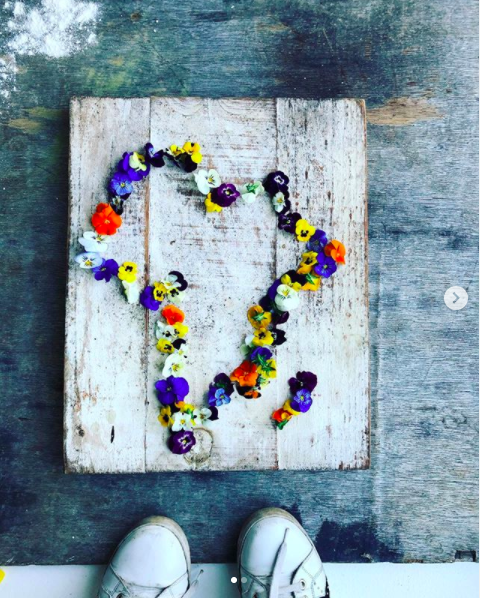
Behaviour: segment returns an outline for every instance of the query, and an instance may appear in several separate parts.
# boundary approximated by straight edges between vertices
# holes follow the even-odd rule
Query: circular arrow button
[[[448,289],[445,293],[444,297],[444,301],[446,305],[449,309],[457,311],[463,309],[467,305],[468,299],[468,295],[465,289],[459,286],[453,286]]]

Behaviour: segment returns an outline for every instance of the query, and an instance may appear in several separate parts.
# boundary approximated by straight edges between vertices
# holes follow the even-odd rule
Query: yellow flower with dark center
[[[272,319],[272,315],[270,312],[266,312],[260,305],[255,305],[250,308],[247,312],[247,317],[253,328],[257,329],[262,328],[268,327],[271,323]]]
[[[317,263],[317,253],[312,251],[303,253],[302,258],[300,265],[297,271],[300,274],[306,274],[310,273],[313,268]]]
[[[131,262],[125,262],[120,267],[118,271],[118,278],[123,281],[130,283],[132,283],[136,281],[138,267],[135,263]]]
[[[158,417],[158,421],[160,422],[162,426],[167,427],[171,426],[173,423],[171,408],[170,406],[166,406],[161,409],[160,414]]]
[[[194,163],[199,164],[202,160],[201,147],[198,143],[189,141],[183,145],[183,151],[189,155]]]
[[[257,370],[260,374],[266,380],[267,384],[269,379],[275,379],[277,375],[276,364],[275,359],[270,359],[261,364],[257,366]]]
[[[160,352],[164,353],[169,354],[173,353],[176,350],[170,340],[165,338],[161,338],[157,343],[156,347]]]
[[[253,341],[252,341],[255,346],[262,346],[271,345],[274,341],[273,335],[269,330],[262,328],[255,330],[254,335]]]
[[[179,322],[175,324],[174,323],[173,327],[176,331],[179,338],[184,338],[188,332],[190,328],[186,325],[182,323]]]
[[[183,149],[179,146],[175,145],[171,145],[170,148],[169,147],[171,153],[176,157],[183,153]]]
[[[281,278],[281,283],[288,286],[292,288],[293,290],[298,291],[301,289],[301,283],[297,282],[293,282],[289,274],[284,274]]]
[[[222,207],[215,203],[211,201],[211,193],[210,193],[206,196],[205,203],[205,204],[207,212],[220,212],[222,211]]]
[[[153,286],[154,286],[153,292],[153,296],[156,301],[162,302],[168,294],[168,290],[164,284],[160,282],[155,282]]]
[[[308,242],[315,232],[315,227],[310,225],[306,219],[300,219],[296,224],[295,232],[296,234],[297,240],[301,242]]]

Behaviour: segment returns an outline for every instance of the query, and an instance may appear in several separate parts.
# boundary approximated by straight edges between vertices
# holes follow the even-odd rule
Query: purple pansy
[[[290,402],[291,407],[296,411],[303,413],[306,413],[310,408],[313,402],[311,397],[311,393],[305,389],[301,389],[294,395]]]
[[[280,279],[278,279],[274,281],[274,282],[269,288],[267,292],[267,295],[270,300],[274,301],[277,294],[277,290],[281,283]]]
[[[258,347],[254,349],[250,355],[250,361],[257,364],[261,364],[262,361],[266,361],[272,358],[272,352],[268,348],[264,347]]]
[[[105,282],[109,282],[113,276],[118,276],[119,264],[113,259],[108,259],[100,266],[93,268],[94,276],[97,281],[105,280]]]
[[[221,373],[214,377],[213,385],[219,388],[223,388],[227,395],[231,395],[234,390],[234,386],[228,375],[224,373]]]
[[[140,293],[140,302],[142,306],[153,311],[158,311],[161,303],[154,298],[153,294],[153,290],[154,290],[153,286],[148,286]]]
[[[115,196],[118,196],[124,199],[128,198],[133,191],[132,181],[126,172],[120,171],[114,174],[110,180],[108,185],[108,189],[110,193]]]
[[[332,274],[336,272],[337,268],[336,263],[334,259],[322,253],[317,255],[317,263],[314,267],[314,273],[325,278],[329,278]]]
[[[286,312],[282,312],[274,314],[273,322],[275,326],[281,325],[287,322],[289,318],[289,314],[290,315],[288,311],[284,311]]]
[[[211,201],[216,204],[223,208],[228,207],[233,204],[240,195],[239,191],[236,188],[234,184],[228,183],[223,183],[217,189],[212,189],[211,194]]]
[[[278,228],[288,233],[293,234],[295,233],[296,226],[297,222],[301,219],[301,215],[296,212],[292,212],[285,214],[280,214],[278,218]]]
[[[286,342],[286,335],[284,331],[275,327],[270,330],[270,331],[274,339],[273,346],[279,346]]]
[[[278,192],[282,192],[287,197],[289,179],[287,175],[281,171],[277,171],[268,174],[265,180],[264,185],[265,190],[272,196]]]
[[[168,446],[172,453],[176,454],[181,455],[188,453],[193,447],[197,443],[193,432],[183,430],[178,432],[172,433],[168,440]]]
[[[322,252],[325,246],[327,245],[328,241],[326,234],[323,230],[317,229],[310,239],[306,245],[306,250],[310,252],[311,251],[318,253]]]
[[[211,384],[208,393],[208,402],[210,406],[220,407],[220,406],[228,404],[231,402],[231,398],[226,392],[224,388],[218,388],[212,385]]]
[[[210,405],[209,408],[212,413],[212,414],[209,419],[211,420],[209,421],[217,421],[219,418],[219,412],[217,407],[215,406]]]
[[[158,168],[163,167],[165,163],[164,159],[165,153],[163,150],[155,151],[154,147],[152,143],[148,142],[145,146],[145,157],[147,162],[154,167]]]
[[[140,181],[148,175],[150,170],[150,164],[146,161],[144,156],[135,152],[125,152],[122,157],[122,158],[118,164],[118,171],[126,173],[131,181]],[[131,165],[131,162],[137,162],[138,166]],[[140,167],[141,164],[144,168]]]
[[[182,377],[169,376],[166,380],[160,380],[155,383],[155,387],[157,391],[158,400],[164,405],[170,405],[179,401],[183,401],[189,392],[189,385],[186,379]]]
[[[309,391],[311,393],[315,388],[317,384],[317,376],[313,373],[306,371],[301,372],[297,372],[296,376],[289,379],[288,383],[290,387],[292,393],[295,394],[299,391],[304,389]]]

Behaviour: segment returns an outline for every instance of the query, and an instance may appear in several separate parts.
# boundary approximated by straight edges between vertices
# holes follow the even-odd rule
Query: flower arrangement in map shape
[[[163,356],[162,378],[154,384],[160,405],[159,422],[171,431],[168,441],[169,449],[176,454],[187,454],[196,444],[194,430],[219,419],[219,408],[230,403],[234,392],[248,399],[259,399],[262,391],[278,373],[273,351],[287,340],[282,326],[288,321],[290,312],[300,306],[302,291],[315,292],[319,290],[323,279],[328,279],[345,261],[346,249],[339,240],[328,240],[326,233],[312,225],[297,212],[292,211],[288,176],[281,171],[271,172],[264,180],[247,182],[239,187],[229,182],[223,182],[217,170],[197,170],[202,158],[200,144],[189,141],[182,146],[173,145],[164,150],[156,151],[151,143],[146,144],[144,153],[125,152],[108,184],[108,203],[98,204],[91,220],[94,231],[85,231],[79,241],[85,250],[75,258],[80,267],[92,271],[95,280],[108,282],[115,277],[121,282],[127,301],[132,304],[140,303],[145,309],[160,313],[161,317],[155,324],[156,347]],[[180,306],[185,300],[188,283],[181,272],[174,271],[140,290],[137,280],[138,268],[134,262],[125,262],[121,265],[114,260],[105,258],[111,240],[121,227],[124,207],[134,188],[134,183],[148,176],[151,169],[164,167],[167,160],[188,173],[193,173],[197,188],[205,197],[206,212],[219,212],[239,201],[250,205],[263,196],[269,197],[278,219],[278,228],[305,245],[298,268],[287,271],[272,284],[258,303],[247,310],[247,317],[252,329],[243,346],[244,360],[229,374],[220,372],[208,387],[207,406],[200,408],[186,401],[190,389],[184,374],[188,366],[188,327],[185,322],[185,315]],[[309,410],[313,402],[312,394],[317,384],[317,376],[310,372],[300,372],[288,381],[292,395],[271,417],[280,430],[293,418]]]

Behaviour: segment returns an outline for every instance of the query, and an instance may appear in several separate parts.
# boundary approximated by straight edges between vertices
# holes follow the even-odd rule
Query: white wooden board
[[[220,100],[187,98],[113,99],[88,98],[71,100],[69,273],[66,315],[65,384],[65,471],[86,473],[206,470],[329,469],[365,468],[369,466],[369,372],[365,108],[361,100]],[[317,226],[347,245],[347,265],[326,281],[319,293],[302,293],[302,305],[284,326],[289,341],[277,349],[278,377],[256,402],[237,397],[220,411],[220,420],[199,435],[196,449],[184,457],[171,454],[166,446],[167,431],[159,425],[154,383],[161,375],[153,330],[157,315],[126,303],[115,283],[96,283],[72,261],[81,248],[77,243],[97,203],[104,200],[107,179],[124,151],[140,150],[149,138],[156,148],[193,139],[202,144],[205,167],[215,167],[224,179],[236,183],[262,178],[269,172],[280,168],[289,174],[291,198],[295,208]],[[189,282],[189,302],[184,305],[188,322],[191,365],[187,374],[191,389],[189,400],[202,405],[208,385],[219,371],[231,372],[241,361],[239,347],[249,328],[245,310],[261,298],[275,277],[299,264],[301,245],[276,227],[276,220],[267,197],[257,202],[254,207],[238,204],[218,214],[206,214],[193,177],[172,166],[153,170],[128,201],[123,225],[108,255],[120,262],[131,260],[138,262],[143,285],[174,269],[182,271]],[[313,370],[319,377],[313,408],[278,432],[269,417],[288,395],[287,379],[301,369]]]

